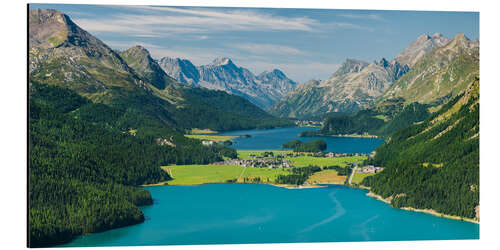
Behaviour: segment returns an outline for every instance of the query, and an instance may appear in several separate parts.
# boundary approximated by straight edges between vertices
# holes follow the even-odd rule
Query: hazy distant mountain
[[[189,61],[182,59],[165,57],[159,60],[159,64],[165,71],[165,72],[179,81],[191,86],[203,87],[210,89],[223,90],[229,93],[241,96],[247,99],[253,103],[263,108],[268,108],[289,91],[295,88],[296,83],[290,79],[282,72],[276,69],[270,72],[266,71],[256,77],[252,72],[245,68],[236,66],[230,58],[217,58],[209,64],[196,67]]]
[[[284,97],[270,109],[270,113],[283,117],[297,117],[297,118],[323,115],[331,112],[352,113],[369,106],[374,99],[386,91],[392,84],[396,80],[409,71],[408,65],[403,66],[396,61],[390,62],[384,59],[377,62],[369,63],[353,59],[347,59],[337,71],[327,80],[319,82],[313,81],[302,85],[295,90],[289,93]]]
[[[164,57],[157,61],[159,64],[166,73],[180,82],[184,83],[190,86],[195,86],[199,87],[200,75],[198,70],[189,60],[185,60],[177,58]]]
[[[410,72],[397,81],[386,93],[379,98],[379,102],[389,98],[400,97],[404,98],[407,103],[416,101],[424,103],[432,102],[444,98],[454,96],[464,91],[468,85],[477,77],[479,77],[479,42],[470,40],[462,33],[458,33],[454,39],[442,47],[431,50],[416,63]]]

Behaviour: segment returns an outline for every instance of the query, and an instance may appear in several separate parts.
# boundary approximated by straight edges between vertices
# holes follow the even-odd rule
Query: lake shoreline
[[[410,207],[400,207],[402,208],[397,208],[395,209],[400,209],[409,211],[425,213],[438,217],[446,218],[455,220],[466,221],[471,223],[480,224],[479,220],[472,219],[459,216],[451,215],[438,212],[432,209],[421,209]],[[352,186],[353,188],[364,189],[369,190],[369,192],[365,195],[371,197],[388,204],[393,208],[395,208],[391,204],[392,197],[384,198],[381,196],[377,194],[372,192],[370,188],[365,186],[360,186],[356,187]]]
[[[335,185],[346,186],[352,188],[360,189],[364,189],[369,191],[366,196],[374,198],[378,200],[387,204],[391,205],[392,208],[399,209],[416,212],[426,213],[435,216],[449,219],[465,221],[477,224],[479,225],[481,223],[477,220],[463,217],[440,213],[432,209],[419,209],[411,207],[406,207],[398,208],[392,207],[391,202],[392,198],[384,198],[377,194],[372,192],[369,187],[363,186],[357,186],[341,184],[332,184]],[[197,186],[213,184],[254,184],[269,185],[281,188],[290,189],[303,189],[324,188],[329,184],[320,184],[322,183],[314,184],[299,185],[287,184],[259,183],[247,182],[236,182],[232,183],[220,182],[216,182],[214,183],[207,183],[187,185],[170,185],[173,186]],[[162,186],[170,186],[165,183],[158,183],[156,184],[141,185],[141,187]]]
[[[338,137],[343,138],[341,137],[352,138],[376,138],[380,139],[379,136],[375,135],[371,135],[369,134],[365,135],[353,134],[339,134],[335,135],[318,133],[314,133],[314,134],[310,136],[308,134],[307,136],[305,135],[299,137]]]

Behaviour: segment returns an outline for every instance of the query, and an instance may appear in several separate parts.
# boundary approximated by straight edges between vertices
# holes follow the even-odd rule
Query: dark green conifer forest
[[[102,104],[96,104],[70,90],[38,83],[31,83],[29,87],[29,241],[30,247],[45,247],[69,241],[77,235],[96,232],[142,222],[144,217],[138,206],[153,204],[153,200],[147,191],[136,186],[169,180],[170,176],[159,166],[171,164],[204,164],[221,160],[223,156],[236,157],[236,151],[222,146],[208,147],[202,146],[199,141],[187,138],[173,128],[160,127],[154,118],[135,114],[134,128],[138,128],[135,135],[129,134],[130,123],[124,123],[132,111],[119,109]],[[164,138],[173,142],[176,146],[160,145],[155,141],[159,138]]]

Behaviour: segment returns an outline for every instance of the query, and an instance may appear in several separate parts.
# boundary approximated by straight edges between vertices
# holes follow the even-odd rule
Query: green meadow
[[[161,167],[171,175],[173,179],[164,183],[159,183],[160,185],[166,183],[170,185],[196,185],[210,183],[241,182],[251,182],[258,177],[262,183],[274,183],[278,175],[287,175],[291,173],[288,169],[248,168],[235,165],[211,165],[174,165]],[[338,165],[344,167],[349,163],[361,163],[366,157],[360,156],[340,157],[336,158],[318,157],[308,156],[290,157],[284,158],[290,160],[295,167],[306,167],[312,165],[321,166],[321,167]],[[314,182],[333,183],[339,183],[346,177],[341,177],[337,175],[335,170],[324,170],[313,177]],[[289,153],[292,151],[272,150],[251,151],[241,150],[238,153],[238,158],[246,160],[251,159],[248,155],[259,155],[264,152],[272,152],[276,155]],[[354,178],[360,178],[359,183],[363,178],[355,176]]]
[[[202,129],[194,128],[189,131],[190,134],[217,134],[218,132],[213,130],[207,129]]]
[[[225,141],[230,140],[236,137],[237,136],[225,136],[209,135],[191,134],[187,134],[186,137],[195,139],[204,140],[208,140],[217,142],[221,142]]]
[[[233,179],[238,178],[245,168],[241,166],[227,165],[175,165],[171,166],[161,167],[165,170],[170,174],[173,180],[165,182],[170,185],[195,185],[209,183],[217,183],[226,182]]]
[[[364,156],[360,156],[338,157],[334,157],[330,158],[326,157],[301,156],[300,156],[298,157],[290,157],[289,159],[293,165],[299,167],[303,167],[311,165],[315,165],[323,167],[328,166],[332,166],[336,165],[344,167],[349,163],[360,163],[367,158]]]
[[[375,173],[360,173],[356,172],[356,174],[355,172],[353,178],[351,182],[353,184],[360,184],[364,178],[368,177],[369,176],[375,175]]]
[[[173,180],[165,182],[170,185],[196,185],[210,183],[222,183],[235,180],[238,182],[244,182],[245,178],[251,179],[260,178],[262,182],[266,182],[273,183],[278,175],[283,175],[290,174],[289,171],[281,169],[253,168],[246,168],[241,166],[229,165],[175,165],[162,167],[165,170],[172,176]]]

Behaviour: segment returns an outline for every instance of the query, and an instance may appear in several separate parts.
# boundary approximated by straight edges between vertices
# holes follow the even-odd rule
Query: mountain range
[[[217,58],[207,65],[195,66],[188,60],[184,59],[164,57],[157,61],[165,72],[177,80],[190,86],[202,87],[210,89],[222,90],[228,93],[237,95],[243,97],[262,108],[267,109],[287,93],[295,88],[297,83],[290,79],[281,71],[277,69],[270,71],[265,71],[258,75],[254,75],[251,71],[245,68],[236,66],[230,58]]]
[[[376,101],[379,102],[390,98],[401,97],[405,99],[407,103],[417,101],[423,103],[429,103],[452,97],[457,95],[464,91],[469,84],[479,75],[479,41],[472,41],[466,37],[463,33],[459,33],[449,42],[443,46],[430,50],[416,62],[409,73],[405,75],[399,80]]]
[[[362,109],[369,107],[374,99],[379,96],[392,86],[392,83],[397,80],[409,70],[408,65],[402,65],[395,61],[390,62],[384,59],[370,63],[353,59],[347,59],[337,71],[329,79],[322,81],[311,81],[301,86],[284,97],[270,109],[271,113],[278,116],[300,118],[311,116],[320,116],[325,114],[334,112],[341,113],[353,113]]]
[[[189,87],[170,77],[151,56],[145,48],[137,46],[121,52],[116,51],[78,26],[66,15],[58,11],[37,9],[29,12],[29,82],[54,85],[73,90],[95,102],[119,107],[124,116],[147,117],[152,118],[162,124],[181,130],[194,127],[218,130],[239,129],[257,127],[280,126],[290,122],[275,118],[243,98],[221,91]],[[140,126],[141,122],[135,118],[136,123],[129,126]]]
[[[353,59],[347,59],[337,71],[329,79],[322,81],[312,81],[302,85],[286,95],[269,109],[269,113],[282,117],[304,118],[309,117],[320,117],[330,113],[345,113],[350,114],[395,99],[403,98],[407,104],[416,101],[428,103],[455,96],[463,91],[467,85],[478,75],[479,41],[471,41],[462,34],[458,34],[453,40],[436,33],[431,36],[424,34],[419,37],[389,62],[385,59],[369,63]]]

